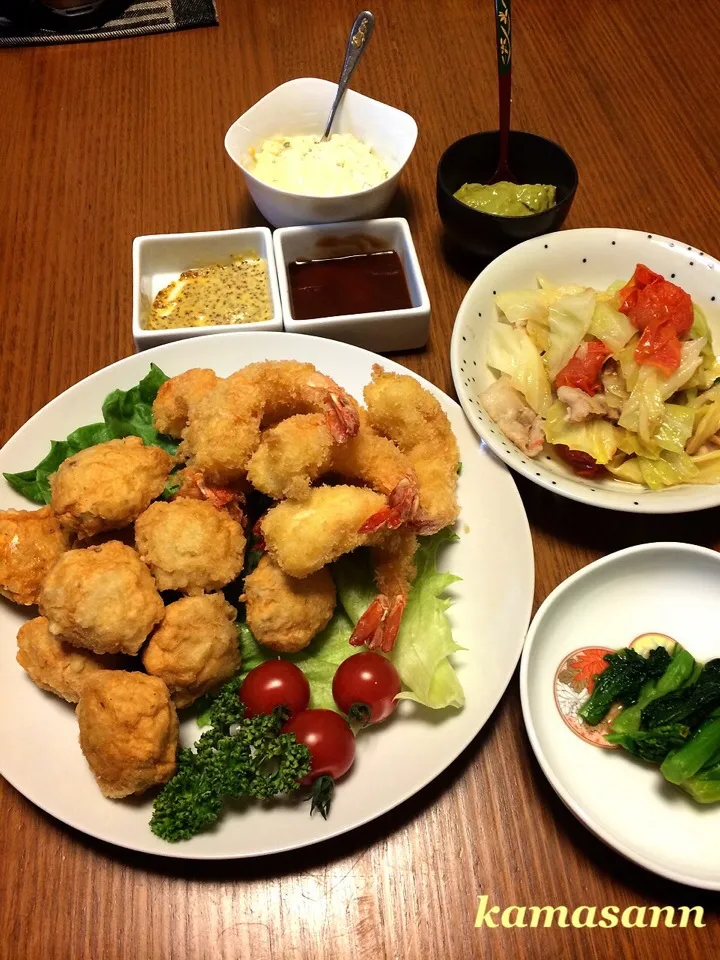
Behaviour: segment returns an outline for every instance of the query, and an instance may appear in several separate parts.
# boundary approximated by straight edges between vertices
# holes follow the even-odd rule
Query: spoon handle
[[[508,153],[508,145],[510,125],[512,49],[510,0],[495,0],[497,54],[499,109],[499,144],[498,179],[502,178],[500,174],[509,174]]]
[[[374,17],[370,11],[362,11],[357,17],[352,27],[348,41],[336,95],[330,113],[327,125],[322,140],[328,139],[336,113],[350,80],[369,41],[374,27]]]

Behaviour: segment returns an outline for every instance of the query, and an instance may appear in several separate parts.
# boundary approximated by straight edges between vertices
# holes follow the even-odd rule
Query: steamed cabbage
[[[506,324],[497,324],[491,332],[487,355],[487,365],[507,375],[515,389],[522,394],[529,405],[537,414],[542,415],[550,404],[552,399],[550,384],[544,364],[539,352],[524,330],[511,327]]]
[[[580,423],[572,423],[565,420],[566,406],[557,400],[547,411],[545,429],[546,440],[550,443],[564,445],[570,449],[583,452],[591,456],[600,464],[606,464],[612,459],[618,449],[618,430],[609,420],[598,417],[592,417]]]
[[[548,348],[544,358],[552,381],[574,355],[588,332],[595,308],[596,300],[595,291],[586,290],[579,294],[562,297],[548,310],[549,326]]]

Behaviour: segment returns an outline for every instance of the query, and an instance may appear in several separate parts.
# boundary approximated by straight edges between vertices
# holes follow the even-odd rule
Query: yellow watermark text
[[[600,906],[580,905],[572,909],[564,905],[552,906],[490,905],[488,895],[480,895],[478,899],[478,906],[474,927],[501,928],[566,928],[609,929],[619,926],[627,928],[687,927],[691,925],[702,928],[707,925],[703,922],[704,908],[700,906],[639,906],[631,905],[623,908],[613,905]]]

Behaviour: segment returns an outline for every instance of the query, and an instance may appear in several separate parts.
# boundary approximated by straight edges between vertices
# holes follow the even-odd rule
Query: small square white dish
[[[278,227],[374,218],[383,213],[394,195],[400,175],[415,146],[418,131],[416,121],[407,113],[348,89],[338,110],[333,126],[333,133],[350,133],[371,146],[380,157],[391,165],[391,175],[381,184],[364,190],[337,196],[313,196],[282,190],[259,180],[252,172],[253,161],[249,149],[259,147],[265,139],[273,137],[316,134],[322,136],[337,89],[336,83],[317,78],[298,78],[280,85],[252,106],[232,124],[225,137],[225,147],[230,157],[242,171],[249,191],[257,207],[270,223]]]
[[[387,352],[420,348],[427,343],[431,308],[408,223],[404,218],[386,218],[372,220],[283,228],[275,231],[273,239],[285,331],[321,336],[350,343],[377,352]],[[330,258],[392,249],[399,255],[406,278],[412,306],[406,309],[381,311],[373,313],[341,314],[316,319],[298,320],[294,318],[288,266],[296,261]]]
[[[271,233],[267,226],[242,229],[191,233],[151,235],[136,237],[133,242],[133,336],[137,349],[141,350],[177,340],[197,337],[219,332],[236,333],[250,330],[281,331],[283,327],[276,268]],[[157,293],[184,271],[225,261],[235,255],[254,254],[266,261],[272,310],[271,320],[242,324],[216,325],[155,330],[145,329],[143,323]]]

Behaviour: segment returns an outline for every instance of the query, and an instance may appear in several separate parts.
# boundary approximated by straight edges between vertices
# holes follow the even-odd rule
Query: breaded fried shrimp
[[[167,782],[175,772],[179,728],[177,714],[166,685],[158,678],[137,672],[115,671],[99,671],[84,684],[77,709],[81,748],[102,793],[108,798],[120,798],[144,792],[152,786]]]
[[[64,530],[49,507],[43,507],[38,510],[30,511],[6,510],[0,512],[0,594],[17,604],[30,605],[37,602],[40,588],[51,567],[70,546],[69,533]]]
[[[189,424],[183,435],[183,455],[189,458],[192,467],[207,475],[212,482],[229,483],[245,476],[251,458],[260,443],[261,427],[300,413],[316,412],[323,413],[336,442],[343,442],[358,431],[357,404],[344,390],[310,364],[291,361],[266,361],[248,365],[219,384],[196,404],[190,413]]]
[[[284,501],[271,508],[262,519],[260,527],[268,553],[285,574],[299,579],[308,576],[344,554],[368,543],[370,535],[361,533],[360,529],[365,522],[387,504],[387,498],[366,488],[342,485],[314,487],[304,502]]]
[[[185,707],[218,685],[230,679],[240,668],[240,653],[235,625],[236,611],[225,599],[221,593],[182,598],[168,605],[162,622],[152,635],[143,653],[142,661],[147,673],[158,677],[165,682],[177,707]]]
[[[50,633],[69,643],[99,653],[117,653],[136,654],[155,624],[162,619],[164,607],[151,573],[132,548],[115,540],[99,546],[67,551],[55,564],[43,583],[39,597],[39,612],[48,619]]]
[[[349,642],[357,646],[365,644],[371,649],[380,649],[389,653],[395,642],[416,570],[414,558],[418,544],[415,535],[407,529],[383,532],[372,548],[372,560],[375,580],[379,593],[358,621]]]
[[[148,564],[160,590],[177,590],[191,595],[218,590],[237,577],[243,566],[246,540],[241,525],[226,512],[217,508],[207,501],[179,497],[171,502],[159,501],[151,505],[138,519],[135,524],[136,546],[143,561]]]
[[[378,514],[367,521],[367,532],[384,527],[395,528],[413,516],[418,504],[416,475],[409,458],[391,441],[375,433],[371,428],[365,412],[360,410],[360,425],[357,435],[342,444],[336,444],[323,418],[318,414],[297,415],[281,422],[264,433],[260,444],[249,465],[248,478],[255,487],[275,499],[306,499],[310,491],[310,484],[321,476],[332,474],[344,480],[365,485],[388,497],[388,504]]]
[[[268,555],[264,555],[255,570],[247,576],[245,583],[245,599],[247,623],[258,642],[280,653],[296,652],[308,646],[315,635],[327,626],[334,612],[336,604],[336,593],[334,581],[328,570],[324,568],[302,579],[295,579],[286,575]]]
[[[154,424],[159,432],[179,440],[187,424],[190,409],[217,385],[218,378],[212,369],[201,368],[192,368],[168,380],[161,385],[152,407]]]
[[[244,478],[249,460],[260,442],[260,424],[263,406],[262,392],[255,383],[240,378],[236,375],[220,382],[194,405],[190,413],[188,425],[183,432],[183,443],[180,449],[181,454],[190,459],[192,468],[206,475],[212,482],[224,484]]]
[[[37,686],[70,702],[78,702],[84,684],[94,673],[106,669],[111,669],[115,666],[113,657],[101,657],[89,651],[75,647],[59,639],[49,631],[47,618],[37,617],[22,625],[17,636],[17,661]]]
[[[144,445],[139,437],[133,436],[101,443],[83,450],[65,460],[50,478],[52,496],[51,505],[61,524],[82,538],[88,538],[104,531],[121,528],[133,522],[164,489],[173,461],[172,457],[160,447]]]
[[[459,510],[456,491],[459,456],[457,442],[446,414],[437,400],[411,376],[385,372],[378,364],[373,369],[372,382],[365,387],[364,394],[369,418],[374,429],[384,436],[394,441],[411,462],[417,475],[420,502],[418,516],[413,525],[417,532],[425,534],[436,532],[456,520]]]
[[[288,498],[298,500],[306,499],[310,493],[310,483],[327,471],[335,444],[324,414],[298,414],[283,420],[263,433],[262,439],[249,464],[248,479],[256,489],[277,500]]]

